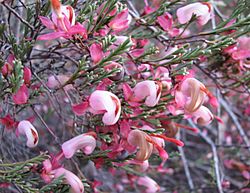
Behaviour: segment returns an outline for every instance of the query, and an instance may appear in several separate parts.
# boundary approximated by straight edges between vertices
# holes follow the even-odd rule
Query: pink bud
[[[177,11],[177,16],[179,23],[184,24],[188,22],[189,22],[192,17],[192,15],[195,15],[197,17],[197,21],[199,25],[205,25],[211,18],[211,6],[210,4],[206,2],[201,3],[197,2],[199,3],[193,3],[180,8]]]
[[[24,71],[23,72],[24,74],[23,75],[24,83],[28,85],[30,84],[31,76],[31,71],[28,67],[24,67]]]
[[[53,174],[55,178],[57,178],[63,175],[66,182],[68,184],[71,186],[71,190],[75,193],[83,193],[84,191],[84,187],[82,182],[76,175],[69,171],[61,167],[61,168],[56,169],[51,172],[52,176]]]
[[[15,104],[21,105],[22,104],[26,104],[28,100],[29,96],[28,88],[27,88],[25,84],[23,84],[16,93],[12,95],[13,100]]]
[[[97,43],[93,43],[90,47],[89,49],[90,53],[92,59],[95,64],[102,60],[104,57],[104,55],[101,45]]]
[[[13,66],[8,63],[5,63],[2,67],[1,71],[2,75],[6,77],[6,76],[12,72],[13,68]]]
[[[17,130],[18,134],[22,134],[26,135],[27,141],[27,143],[26,143],[28,147],[32,148],[37,146],[39,139],[38,133],[37,132],[33,125],[28,121],[26,120],[21,121],[18,125]]]
[[[70,158],[74,155],[76,151],[80,150],[80,149],[87,155],[91,154],[94,150],[96,146],[96,139],[90,134],[86,133],[75,137],[67,141],[62,144],[62,150],[65,157],[69,159]]]
[[[107,125],[114,125],[118,120],[120,116],[121,112],[121,105],[120,101],[117,96],[110,92],[106,91],[96,90],[90,95],[89,100],[89,104],[91,108],[90,111],[94,113],[95,114],[104,114],[103,118],[102,119],[103,123]]]

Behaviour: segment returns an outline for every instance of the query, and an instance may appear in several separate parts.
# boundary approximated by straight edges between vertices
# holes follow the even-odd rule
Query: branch
[[[33,26],[31,25],[25,20],[12,8],[7,4],[5,4],[4,2],[2,3],[4,7],[5,7],[12,13],[24,24],[28,27],[33,31],[35,30]]]

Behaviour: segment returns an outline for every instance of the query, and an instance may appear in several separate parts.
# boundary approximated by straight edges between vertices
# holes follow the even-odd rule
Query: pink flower
[[[70,158],[74,155],[76,151],[81,150],[87,155],[91,154],[94,150],[96,146],[96,138],[95,140],[96,133],[92,132],[90,133],[88,133],[77,136],[67,141],[62,144],[62,150],[65,157],[69,159]]]
[[[60,1],[58,0],[51,0],[52,10],[53,10],[52,13],[52,20],[55,24],[59,21],[57,20],[65,17],[67,17],[71,25],[74,25],[75,23],[75,14],[74,10],[71,6],[67,5],[68,6],[61,5]]]
[[[192,118],[195,123],[200,125],[203,126],[210,124],[214,118],[213,114],[210,111],[207,107],[203,106],[202,106],[200,107],[199,108],[199,109],[191,114],[192,116]]]
[[[62,168],[60,168],[53,170],[52,169],[51,175],[55,176],[54,177],[54,178],[58,178],[63,175],[66,182],[68,184],[71,186],[71,190],[75,193],[83,193],[84,191],[84,187],[82,181],[74,174],[70,171],[66,170],[67,169],[60,167]]]
[[[91,57],[94,63],[96,64],[104,58],[104,55],[101,45],[97,43],[93,43],[90,47],[89,49]]]
[[[173,28],[173,22],[172,15],[166,12],[167,13],[165,13],[162,15],[158,17],[157,16],[157,21],[162,28],[167,32],[168,32],[170,36],[175,36],[179,35],[180,30],[176,28]]]
[[[181,82],[178,88],[176,89],[175,94],[175,100],[177,104],[179,107],[183,107],[187,112],[193,112],[197,110],[203,103],[205,99],[206,95],[205,94],[201,89],[206,87],[199,81],[194,78],[188,78]]]
[[[136,155],[136,160],[140,161],[144,161],[148,159],[151,155],[155,147],[155,152],[156,150],[162,159],[164,163],[168,158],[168,155],[164,148],[165,144],[164,140],[174,143],[179,146],[183,146],[185,144],[184,143],[176,139],[167,137],[161,134],[151,134],[149,135],[142,131],[137,129],[135,130],[131,130],[129,134],[127,140],[129,144],[135,146],[139,148]]]
[[[116,32],[119,32],[123,30],[128,28],[129,26],[130,21],[131,23],[131,17],[128,12],[128,9],[127,8],[123,10],[119,13],[112,19],[108,25],[110,28]]]
[[[29,85],[31,80],[31,71],[28,67],[24,67],[24,68],[23,74],[24,72],[23,76],[24,82],[26,85]]]
[[[28,100],[29,96],[29,94],[27,86],[24,84],[23,84],[16,93],[12,95],[13,100],[15,104],[21,105],[22,104],[26,104]]]
[[[205,25],[211,18],[211,6],[209,3],[205,2],[199,3],[201,2],[196,2],[198,3],[193,3],[180,8],[177,11],[177,16],[179,23],[184,24],[188,22],[189,22],[193,15],[195,15],[197,19],[198,24],[201,25]]]
[[[145,100],[145,104],[150,107],[151,107],[155,106],[158,102],[160,98],[161,94],[162,86],[160,82],[150,81],[151,80],[147,80],[136,84],[136,85],[133,90],[135,100],[141,101]]]
[[[127,140],[129,144],[135,146],[139,148],[136,155],[136,160],[143,161],[148,160],[152,153],[153,149],[153,145],[146,140],[146,136],[148,136],[145,132],[138,130],[132,130],[129,134]]]
[[[250,37],[241,37],[238,39],[238,43],[237,46],[232,52],[232,58],[235,60],[239,61],[241,68],[248,67],[246,68],[250,68]]]
[[[151,178],[147,176],[142,176],[144,177],[138,177],[137,183],[138,185],[146,187],[145,193],[155,193],[159,191],[160,189],[159,185],[152,179]]]
[[[169,76],[169,70],[167,68],[163,67],[158,67],[155,72],[154,78],[159,78],[161,81],[164,88],[165,86],[166,90],[170,90],[172,86],[172,81],[170,77]]]
[[[62,6],[59,0],[51,0],[52,10],[52,21],[49,19],[45,17],[41,16],[39,18],[44,26],[55,31],[44,35],[40,35],[37,40],[50,40],[62,37],[65,38],[71,38],[73,35],[78,34],[85,38],[87,38],[87,32],[85,28],[79,23],[75,23],[75,14],[73,8],[70,6]]]
[[[39,139],[38,133],[36,129],[34,127],[29,121],[25,120],[21,121],[18,125],[17,130],[18,135],[21,134],[22,134],[26,135],[27,141],[27,143],[26,143],[28,147],[32,148],[37,146]]]
[[[9,113],[8,115],[4,116],[6,117],[0,118],[0,123],[6,127],[4,128],[10,129],[14,128],[17,124],[17,122],[15,122],[15,121],[10,115]]]
[[[118,120],[120,116],[121,112],[121,105],[120,101],[117,96],[110,92],[106,91],[96,90],[90,95],[89,100],[90,111],[95,114],[104,114],[103,118],[102,119],[103,123],[107,125],[114,125]]]
[[[43,166],[41,173],[41,176],[43,180],[47,183],[50,183],[51,181],[54,177],[51,173],[52,173],[52,171],[56,169],[61,168],[61,166],[59,162],[59,160],[63,157],[63,153],[60,152],[58,155],[54,156],[52,155],[51,159],[47,159],[42,162]]]

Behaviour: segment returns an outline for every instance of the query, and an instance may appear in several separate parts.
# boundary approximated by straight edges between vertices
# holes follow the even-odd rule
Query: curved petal
[[[88,102],[83,102],[79,104],[76,104],[72,105],[72,110],[75,114],[79,116],[83,115],[86,111],[89,105]]]
[[[178,106],[183,106],[186,111],[189,112],[193,112],[197,110],[203,103],[205,99],[206,94],[201,89],[206,87],[199,81],[194,78],[187,78],[181,83],[180,88],[176,91],[175,100]]]
[[[105,112],[103,117],[102,119],[103,123],[107,125],[111,125],[115,124],[118,120],[120,116],[121,110],[121,105],[120,101],[117,96],[107,91],[95,90],[90,96],[89,100],[89,104],[93,111],[94,112],[103,111]]]
[[[96,139],[92,136],[87,134],[84,134],[77,136],[67,141],[62,144],[62,150],[64,154],[65,157],[69,159],[70,158],[74,155],[76,151],[80,150],[80,149],[87,155],[91,154],[94,150],[96,146]]]
[[[38,133],[36,129],[34,127],[29,121],[25,120],[21,121],[18,125],[17,130],[19,134],[23,134],[26,135],[27,141],[27,143],[26,143],[28,147],[32,148],[36,146],[37,146],[39,139]]]
[[[200,25],[204,25],[208,22],[211,17],[210,9],[210,4],[203,3],[199,3],[199,2],[197,3],[193,3],[180,8],[177,11],[177,16],[179,23],[184,24],[188,22],[189,22],[192,17],[193,14],[197,16],[198,22]]]
[[[43,25],[47,27],[49,29],[50,29],[54,30],[55,28],[55,24],[48,18],[43,16],[39,16],[39,18]]]
[[[41,40],[51,40],[56,39],[62,37],[63,37],[67,34],[65,32],[61,31],[57,32],[52,32],[47,34],[41,35],[36,39]]]
[[[153,149],[153,145],[147,142],[146,137],[148,136],[145,132],[138,130],[132,130],[129,134],[127,140],[130,145],[133,145],[139,147],[139,149],[136,155],[136,159],[140,161],[144,161],[148,159],[152,153]]]
[[[76,175],[69,171],[63,168],[60,168],[56,169],[52,171],[52,176],[53,174],[55,178],[57,178],[63,175],[66,182],[68,184],[71,186],[71,190],[75,193],[83,193],[84,191],[84,187],[82,182]]]

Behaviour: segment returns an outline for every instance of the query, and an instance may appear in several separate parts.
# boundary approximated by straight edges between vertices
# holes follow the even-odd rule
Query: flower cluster
[[[219,40],[209,41],[205,39],[194,40],[193,38],[224,32],[220,27],[209,33],[199,33],[192,36],[193,31],[190,25],[195,24],[194,29],[201,30],[214,18],[212,4],[205,2],[198,2],[179,6],[176,0],[160,5],[160,1],[144,1],[145,5],[141,13],[136,11],[131,7],[116,0],[102,1],[97,1],[92,4],[75,1],[70,5],[64,5],[58,0],[50,0],[50,14],[43,8],[38,17],[40,22],[37,26],[37,32],[32,33],[34,47],[25,55],[27,59],[23,59],[13,50],[8,56],[1,67],[1,76],[7,85],[4,94],[11,105],[14,113],[8,113],[0,119],[0,123],[10,132],[14,130],[17,136],[25,135],[26,139],[26,145],[33,151],[49,151],[50,157],[32,168],[33,172],[39,174],[45,184],[52,187],[56,180],[63,178],[63,184],[69,185],[71,191],[75,193],[82,193],[87,188],[92,188],[93,192],[99,192],[105,182],[92,174],[86,185],[83,181],[85,171],[79,165],[85,164],[84,159],[93,165],[93,170],[102,172],[108,168],[111,175],[121,177],[121,181],[112,187],[119,192],[125,192],[129,189],[139,187],[139,191],[143,192],[152,193],[160,191],[161,187],[150,177],[149,172],[153,169],[160,173],[168,173],[167,160],[171,157],[169,153],[172,149],[184,147],[184,143],[179,136],[179,129],[184,129],[191,133],[199,133],[199,128],[207,127],[215,118],[221,122],[220,118],[215,115],[219,104],[205,78],[197,72],[213,53],[219,50],[238,64],[243,71],[249,68],[250,49],[249,44],[250,37],[239,37],[237,44],[224,37]],[[191,127],[187,125],[188,121],[197,125]],[[17,139],[20,143],[25,138],[21,137]],[[25,113],[18,115],[24,109],[28,109]],[[78,4],[81,9],[77,9]]]

